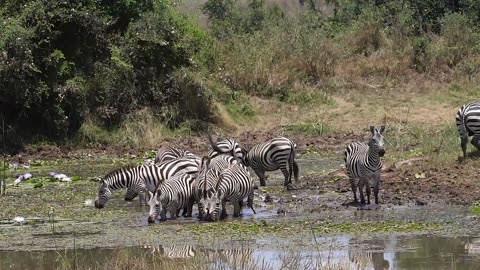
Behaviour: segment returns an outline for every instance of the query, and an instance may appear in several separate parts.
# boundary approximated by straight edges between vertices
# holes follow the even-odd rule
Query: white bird
[[[21,223],[25,221],[25,218],[21,216],[18,216],[13,219],[15,222]]]
[[[93,200],[92,199],[88,199],[86,200],[85,200],[84,204],[87,206],[93,206]]]

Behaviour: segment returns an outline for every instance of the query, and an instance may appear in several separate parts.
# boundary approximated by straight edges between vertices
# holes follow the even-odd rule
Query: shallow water
[[[184,263],[189,260],[193,262],[200,257],[206,258],[212,269],[233,269],[248,265],[256,268],[277,269],[288,265],[292,268],[314,266],[328,266],[340,269],[479,269],[480,263],[480,238],[451,238],[423,235],[425,236],[394,237],[364,241],[346,236],[321,238],[316,240],[319,246],[326,247],[319,250],[311,250],[299,251],[285,243],[277,243],[274,248],[266,246],[250,250],[251,243],[232,243],[232,247],[225,247],[217,249],[200,245],[194,246],[184,246],[180,245],[172,246],[165,245],[115,248],[117,249],[104,249],[100,248],[35,252],[9,251],[0,251],[0,269],[10,269],[14,270],[63,268],[69,265],[76,264],[81,269],[101,269],[121,258],[134,259],[140,259],[147,264],[158,265],[162,263]]]
[[[453,237],[452,235],[472,235],[479,226],[477,221],[469,216],[469,208],[453,209],[382,205],[380,211],[357,211],[354,207],[305,214],[305,205],[318,203],[317,196],[344,196],[338,194],[322,193],[312,190],[304,190],[283,194],[283,175],[278,171],[266,174],[272,176],[267,181],[266,192],[256,192],[257,215],[253,215],[246,209],[242,219],[248,222],[267,222],[276,221],[286,223],[295,220],[334,220],[340,222],[399,220],[454,224],[455,229],[446,237],[430,235],[388,236],[365,240],[369,235],[358,238],[345,235],[313,239],[311,234],[291,234],[285,232],[276,236],[255,236],[254,240],[231,240],[239,237],[227,235],[214,244],[207,244],[194,240],[182,231],[184,225],[199,222],[195,219],[180,219],[167,221],[168,229],[180,231],[173,237],[162,224],[148,226],[146,222],[147,208],[138,206],[138,201],[128,202],[123,201],[124,191],[117,192],[105,209],[99,210],[84,205],[85,198],[93,199],[96,184],[92,182],[79,182],[82,188],[93,191],[69,200],[75,200],[74,207],[80,209],[81,217],[62,220],[56,217],[55,238],[49,223],[49,215],[37,213],[37,219],[26,216],[28,223],[20,226],[12,221],[14,216],[24,216],[21,207],[4,220],[0,220],[0,269],[76,269],[71,265],[77,265],[79,269],[103,269],[125,258],[142,260],[145,264],[156,265],[167,264],[166,269],[173,264],[191,262],[194,266],[198,258],[207,258],[211,269],[246,269],[246,263],[254,269],[305,268],[327,265],[335,269],[480,269],[480,238]],[[100,175],[121,165],[108,160],[58,165],[32,167],[31,171],[37,175],[47,175],[50,170],[78,176],[85,180],[95,175]],[[339,168],[341,161],[324,159],[314,155],[305,155],[298,158],[301,175],[320,173]],[[298,209],[281,216],[276,213],[280,206],[287,211],[294,207],[298,198],[305,199]],[[266,204],[263,197],[267,192],[273,196],[273,202]],[[107,219],[98,219],[98,213],[106,213]],[[170,247],[164,243],[177,244]],[[192,246],[178,245],[188,243]],[[50,191],[55,192],[53,186]],[[257,178],[252,174],[257,183]]]

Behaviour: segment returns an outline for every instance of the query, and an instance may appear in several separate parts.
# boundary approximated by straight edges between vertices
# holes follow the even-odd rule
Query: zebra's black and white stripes
[[[208,155],[210,158],[214,158],[222,154],[229,155],[234,157],[240,161],[244,159],[244,154],[238,142],[232,139],[230,139],[222,140],[218,142],[214,142],[210,135],[209,137],[208,135],[209,142],[212,148],[209,152]]]
[[[205,210],[206,219],[212,221],[225,218],[227,216],[226,207],[226,202],[229,201],[234,207],[234,212],[233,216],[236,217],[240,216],[243,204],[243,200],[247,197],[247,205],[255,212],[253,208],[253,192],[254,184],[246,167],[240,163],[234,163],[216,175],[217,176],[215,188],[210,193],[206,190],[204,190],[204,194],[209,194],[201,198],[202,205],[204,206]]]
[[[196,156],[191,152],[187,150],[182,149],[173,147],[167,145],[163,145],[157,152],[155,159],[155,164],[159,164],[165,161],[172,160],[178,158],[190,156],[195,158]]]
[[[198,215],[199,219],[203,219],[205,215],[204,208],[204,204],[205,199],[210,197],[213,195],[214,191],[220,172],[232,164],[237,163],[234,157],[226,155],[219,155],[213,158],[207,157],[203,157],[201,163],[197,177],[195,186],[196,192],[195,194],[198,205],[198,209],[199,213]]]
[[[102,179],[100,181],[97,198],[94,205],[98,208],[103,208],[111,196],[112,191],[122,188],[126,188],[140,194],[145,194],[149,191],[154,193],[159,184],[169,178],[178,173],[194,174],[198,173],[198,160],[192,158],[185,157],[164,162],[158,165],[153,165],[149,166],[145,165],[124,167],[116,170],[108,174]]]
[[[474,102],[463,105],[458,111],[456,115],[456,124],[460,135],[461,141],[461,146],[463,153],[464,160],[467,156],[467,145],[469,137],[473,136],[471,143],[480,151],[480,101],[478,102]]]
[[[247,152],[244,153],[244,161],[245,165],[249,166],[253,169],[260,180],[260,185],[265,187],[265,171],[273,171],[280,169],[285,177],[284,186],[291,189],[291,184],[292,172],[297,182],[298,180],[298,175],[299,171],[298,166],[295,160],[295,150],[297,146],[292,140],[284,137],[278,137],[264,143],[258,144],[253,147]]]
[[[371,137],[368,143],[355,142],[348,145],[345,152],[345,164],[355,202],[358,203],[356,192],[357,186],[359,190],[361,203],[365,205],[365,200],[363,191],[363,187],[366,186],[367,199],[367,203],[370,204],[370,193],[371,195],[369,180],[373,179],[374,186],[375,204],[378,204],[378,196],[380,181],[380,174],[382,166],[381,156],[382,158],[385,154],[384,145],[384,135],[385,127],[381,125],[380,130],[372,126],[370,127]]]
[[[182,173],[169,178],[164,182],[159,184],[159,186],[149,201],[150,209],[148,220],[149,223],[154,223],[158,216],[158,212],[160,209],[160,220],[166,220],[166,215],[168,211],[172,219],[178,216],[180,209],[187,208],[186,217],[192,217],[192,209],[194,202],[194,184],[195,178],[190,175]]]

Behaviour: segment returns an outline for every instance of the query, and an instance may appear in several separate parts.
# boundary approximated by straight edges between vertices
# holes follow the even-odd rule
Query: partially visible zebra
[[[149,223],[154,223],[158,216],[158,212],[161,208],[160,217],[162,221],[166,220],[167,210],[170,214],[171,218],[176,218],[179,214],[180,210],[186,207],[187,211],[186,216],[191,218],[192,214],[192,209],[194,202],[194,182],[195,178],[187,174],[178,174],[169,178],[164,182],[159,184],[159,186],[153,194],[149,202],[150,210],[148,220]]]
[[[295,189],[291,183],[292,171],[296,181],[298,181],[299,168],[295,160],[295,150],[297,146],[292,140],[284,137],[279,137],[270,140],[264,143],[258,144],[251,148],[248,152],[244,149],[244,164],[252,168],[260,180],[260,185],[265,187],[265,171],[273,171],[280,169],[285,177],[284,186],[288,189]]]
[[[460,135],[461,141],[461,146],[463,153],[464,160],[467,156],[467,145],[469,137],[473,136],[471,143],[480,151],[480,101],[477,102],[474,102],[463,105],[458,111],[456,115],[456,124]]]
[[[368,144],[360,142],[354,142],[348,145],[345,151],[345,164],[351,187],[354,197],[354,201],[358,204],[358,199],[356,194],[357,184],[355,183],[358,179],[358,187],[360,195],[361,204],[365,204],[365,200],[363,191],[363,187],[366,186],[367,199],[367,203],[370,204],[370,196],[371,192],[370,187],[369,180],[373,178],[374,188],[375,204],[378,204],[378,196],[380,181],[380,176],[382,165],[381,157],[383,157],[385,153],[384,146],[384,136],[385,126],[381,126],[380,129],[371,126],[370,129],[371,133],[371,137]]]
[[[155,164],[159,164],[166,161],[184,157],[189,157],[198,159],[198,157],[190,151],[178,148],[172,147],[167,145],[163,145],[157,152],[154,162]],[[132,190],[129,189],[128,188],[124,198],[127,201],[133,201],[133,200],[138,194]]]
[[[201,203],[205,208],[206,220],[213,221],[227,217],[226,206],[226,202],[229,201],[234,207],[234,211],[233,216],[236,217],[240,216],[243,205],[243,200],[247,197],[247,205],[255,213],[253,206],[254,184],[246,167],[240,163],[230,164],[229,167],[214,175],[218,177],[214,190],[208,190],[206,185],[203,186],[203,194],[207,194],[201,198]],[[214,169],[210,169],[211,172]]]
[[[153,193],[160,182],[162,182],[178,173],[197,174],[199,166],[198,161],[195,159],[185,157],[164,162],[158,165],[153,165],[149,166],[145,165],[123,167],[113,171],[100,180],[97,197],[95,201],[95,207],[99,208],[103,208],[111,196],[111,191],[123,188],[127,188],[133,192],[141,194],[141,197],[147,195],[148,190]]]
[[[157,152],[155,159],[155,164],[159,164],[165,161],[187,156],[196,157],[196,155],[191,152],[187,150],[182,149],[173,147],[167,145],[163,145]]]
[[[238,142],[232,139],[230,139],[222,140],[218,142],[214,142],[210,135],[207,137],[212,148],[207,155],[212,158],[222,154],[230,155],[234,157],[240,161],[242,161],[244,157],[243,152]]]
[[[205,198],[212,196],[215,187],[219,176],[220,172],[232,164],[238,163],[234,157],[226,155],[218,155],[217,157],[211,158],[207,156],[202,158],[201,163],[198,174],[196,178],[195,188],[195,192],[196,200],[198,204],[198,218],[202,220],[204,217],[204,209],[203,202]]]

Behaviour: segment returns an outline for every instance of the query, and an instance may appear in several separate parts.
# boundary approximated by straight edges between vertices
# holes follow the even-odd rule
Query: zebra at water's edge
[[[208,156],[203,157],[199,168],[199,172],[196,178],[195,189],[195,195],[196,201],[198,205],[198,217],[200,220],[204,219],[205,214],[204,209],[204,203],[205,199],[212,195],[219,176],[220,172],[232,164],[237,163],[236,159],[231,156],[222,154],[212,158]]]
[[[292,184],[291,177],[292,179],[292,172],[296,182],[297,182],[299,177],[299,170],[297,162],[295,160],[295,151],[297,147],[296,143],[291,139],[283,137],[276,137],[264,143],[257,144],[249,150],[244,150],[244,165],[251,167],[259,178],[261,187],[266,185],[265,178],[265,171],[274,171],[280,169],[284,176],[284,186],[288,189],[296,189]]]
[[[206,220],[211,221],[217,221],[215,220],[226,218],[228,215],[226,211],[226,201],[230,202],[234,207],[233,217],[240,217],[243,204],[243,200],[247,197],[247,205],[255,214],[255,211],[253,207],[254,185],[253,181],[246,167],[240,163],[236,163],[232,164],[217,175],[217,182],[214,189],[207,191],[205,186],[204,193],[208,195],[202,198],[202,203],[205,209]]]
[[[471,143],[473,145],[480,151],[480,101],[474,102],[465,104],[461,106],[457,112],[456,117],[456,123],[459,133],[461,141],[461,146],[463,154],[463,158],[466,159],[467,157],[467,145],[469,137],[473,136]]]
[[[381,126],[379,130],[373,126],[370,127],[371,137],[368,144],[360,142],[354,142],[348,145],[345,151],[345,164],[354,197],[355,203],[359,203],[356,192],[358,186],[360,196],[361,204],[365,204],[365,200],[363,191],[363,187],[366,186],[367,199],[367,203],[370,204],[370,196],[371,192],[369,183],[369,179],[373,179],[374,187],[375,204],[378,204],[378,196],[380,181],[380,176],[382,165],[381,157],[383,157],[385,153],[384,146],[384,136],[385,126]]]
[[[153,193],[160,182],[162,182],[178,173],[195,174],[198,172],[198,161],[191,158],[180,158],[164,162],[158,165],[150,165],[128,166],[117,169],[108,174],[100,180],[100,184],[98,190],[97,197],[95,201],[95,207],[99,208],[103,208],[110,198],[112,191],[124,188],[128,188],[134,192],[142,194],[142,196],[147,196],[149,191]]]
[[[148,223],[154,223],[158,216],[160,210],[160,220],[163,221],[167,219],[166,214],[170,213],[171,218],[175,219],[179,214],[179,210],[186,208],[187,210],[185,217],[192,217],[192,210],[195,198],[194,197],[194,184],[195,178],[187,174],[178,174],[159,184],[159,186],[154,193],[153,193],[149,202],[150,209],[148,219]]]

